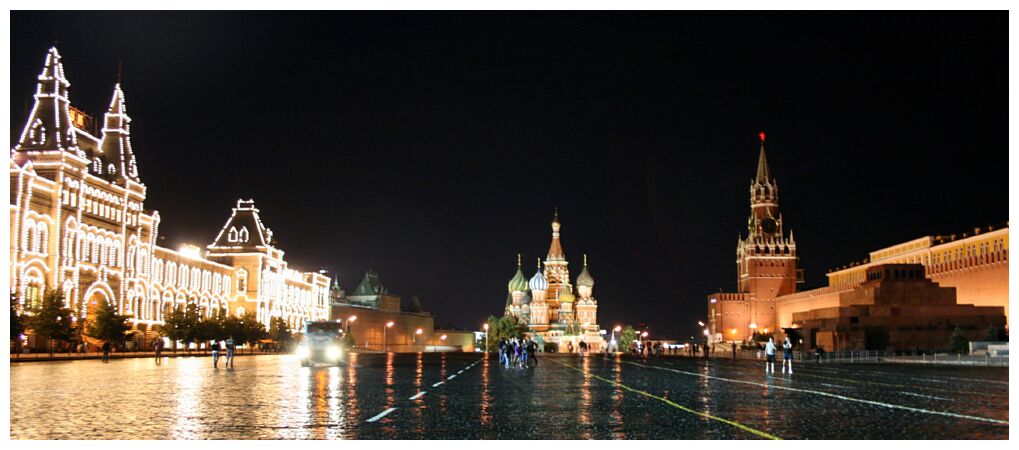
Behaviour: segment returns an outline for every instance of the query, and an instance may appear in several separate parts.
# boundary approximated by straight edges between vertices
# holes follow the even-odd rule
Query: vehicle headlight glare
[[[330,359],[339,359],[341,352],[339,348],[337,347],[330,347],[327,354]]]
[[[303,346],[302,346],[298,348],[297,354],[300,358],[305,359],[309,357],[310,357],[310,351],[307,347]]]

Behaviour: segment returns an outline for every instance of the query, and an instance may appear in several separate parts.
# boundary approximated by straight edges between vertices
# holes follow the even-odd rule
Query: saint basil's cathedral
[[[571,282],[567,260],[560,239],[561,224],[556,211],[551,223],[552,235],[550,246],[544,264],[539,257],[534,275],[529,279],[524,275],[520,255],[517,262],[517,271],[507,284],[505,315],[513,317],[528,330],[527,334],[541,345],[546,342],[557,344],[559,352],[576,351],[580,349],[580,342],[584,342],[590,351],[601,351],[605,344],[597,322],[598,303],[593,294],[594,280],[589,271],[585,254],[583,269],[576,279],[576,290]]]

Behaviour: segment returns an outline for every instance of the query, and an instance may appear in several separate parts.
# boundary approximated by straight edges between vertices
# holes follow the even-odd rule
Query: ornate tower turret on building
[[[509,303],[506,310],[506,315],[510,315],[522,320],[523,318],[522,312],[523,302],[528,290],[528,279],[523,275],[521,267],[521,255],[517,254],[517,271],[507,284],[508,292],[510,296]]]
[[[544,276],[550,284],[546,294],[546,302],[548,306],[550,323],[562,323],[558,316],[561,301],[559,295],[562,287],[568,287],[570,279],[568,265],[560,239],[561,224],[558,217],[558,211],[555,207],[551,224],[552,232],[552,238],[547,256],[544,265]]]
[[[110,105],[104,119],[104,126],[102,130],[102,153],[105,157],[107,166],[103,172],[111,179],[122,184],[129,180],[135,182],[140,182],[136,161],[131,147],[130,134],[130,118],[127,114],[125,98],[119,82],[115,86]]]
[[[778,212],[779,203],[778,184],[771,174],[765,151],[765,135],[762,131],[759,136],[761,142],[756,176],[751,182],[749,191],[751,212],[748,221],[747,236],[739,239],[736,251],[738,284],[739,292],[750,294],[748,300],[749,329],[774,331],[775,315],[775,297],[795,292],[798,278],[796,246],[791,233],[785,237],[782,215]]]
[[[547,280],[542,273],[542,268],[541,259],[538,258],[536,274],[529,280],[529,286],[532,298],[529,306],[530,312],[530,319],[529,323],[531,331],[546,331],[549,326],[548,310],[545,298],[549,285]]]
[[[587,259],[586,253],[584,256],[584,266],[582,272],[577,278],[577,290],[579,297],[576,303],[576,314],[577,322],[581,324],[585,332],[592,331],[598,333],[597,318],[597,302],[593,296],[594,279],[588,270]]]
[[[34,95],[35,103],[15,148],[13,158],[18,160],[24,156],[23,151],[59,150],[68,152],[85,159],[86,153],[79,147],[70,114],[69,89],[70,83],[65,77],[60,54],[55,47],[51,47],[47,54],[43,69],[38,78],[37,89]]]

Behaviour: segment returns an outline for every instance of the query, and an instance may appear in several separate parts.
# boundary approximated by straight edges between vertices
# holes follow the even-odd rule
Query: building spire
[[[769,168],[767,162],[765,148],[765,134],[762,130],[759,134],[760,142],[761,142],[756,179],[756,183],[761,184],[769,184],[771,177]]]
[[[37,88],[34,98],[35,102],[15,148],[16,151],[27,150],[62,150],[72,152],[84,158],[86,154],[77,146],[77,137],[73,130],[69,109],[69,82],[65,77],[60,54],[54,45],[47,53],[42,71],[38,77]]]
[[[519,252],[517,255],[517,260],[518,268],[519,270],[522,266],[522,256]]]
[[[558,209],[554,207],[554,216],[551,224],[552,228],[552,239],[546,261],[565,261],[565,256],[560,241],[560,232],[561,224],[558,217]]]
[[[119,82],[114,87],[113,95],[108,110],[105,115],[102,133],[102,153],[113,168],[107,172],[118,180],[128,179],[135,182],[140,182],[136,163],[130,141],[130,117],[127,115],[125,97]]]

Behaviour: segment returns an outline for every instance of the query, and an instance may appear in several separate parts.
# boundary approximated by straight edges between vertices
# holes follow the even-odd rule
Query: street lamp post
[[[346,331],[349,335],[350,331],[351,323],[355,321],[356,321],[357,317],[356,315],[351,315],[347,320],[346,327]]]
[[[392,327],[395,323],[392,321],[388,321],[383,329],[383,351],[387,353],[387,329]]]
[[[423,332],[424,331],[420,328],[418,328],[417,330],[416,328],[415,334],[413,338],[413,342],[415,346],[417,337],[421,335]]]
[[[490,324],[486,323],[482,326],[485,332],[485,348],[484,352],[487,358],[487,356],[489,343],[489,325]]]

